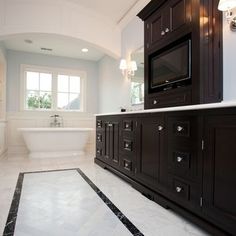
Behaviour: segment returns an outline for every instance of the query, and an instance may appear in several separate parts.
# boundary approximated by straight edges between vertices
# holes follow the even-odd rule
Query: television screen
[[[191,67],[190,44],[190,39],[186,42],[182,43],[179,45],[164,52],[159,55],[156,56],[151,59],[151,88],[154,88],[174,83],[180,81],[188,79],[191,77]]]

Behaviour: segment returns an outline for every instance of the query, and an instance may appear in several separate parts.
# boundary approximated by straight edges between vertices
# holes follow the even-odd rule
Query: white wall
[[[19,133],[17,129],[23,127],[48,127],[50,123],[49,116],[58,113],[63,117],[65,127],[86,127],[95,128],[95,119],[93,114],[98,112],[98,62],[80,60],[46,55],[13,51],[8,49],[7,54],[7,112],[8,127],[7,131],[8,141],[8,149],[9,153],[26,153],[27,151],[21,133]],[[44,112],[24,111],[20,111],[20,64],[29,64],[34,65],[61,68],[67,68],[85,71],[87,74],[87,89],[86,93],[87,107],[87,112],[49,112],[51,111]],[[89,144],[88,145],[94,149],[94,133],[92,132],[90,136]]]
[[[144,45],[144,24],[142,20],[138,17],[136,16],[130,22],[123,30],[121,34],[121,54],[123,58],[125,58],[129,59],[131,53],[140,48]]]
[[[87,103],[87,112],[93,114],[97,112],[97,108],[98,106],[97,102],[98,92],[98,63],[93,61],[89,61],[59,57],[47,55],[21,52],[17,51],[7,50],[7,62],[8,66],[7,73],[7,112],[16,112],[20,111],[20,68],[21,64],[27,64],[32,65],[52,67],[61,68],[72,69],[84,71],[87,73],[87,79],[86,77],[87,85],[86,97]]]
[[[119,61],[112,58],[108,56],[105,56],[104,58],[100,60],[99,65],[99,113],[113,112],[120,111],[120,107],[129,107],[130,94],[129,85],[130,84],[128,80],[123,77],[120,70],[119,69]]]
[[[118,57],[120,56],[120,29],[107,18],[87,8],[83,7],[75,1],[61,0],[4,0],[0,0],[0,39],[11,35],[27,33],[45,33],[62,35],[70,37],[77,38],[87,41],[102,49],[110,55]]]
[[[102,113],[119,111],[120,107],[124,107],[128,109],[139,109],[143,107],[131,107],[130,90],[130,81],[128,78],[124,78],[119,68],[119,61],[106,56],[100,61],[99,66],[99,113]],[[124,29],[121,36],[122,40],[121,48],[122,54],[122,58],[130,59],[131,53],[143,46],[144,42],[144,31],[143,22],[136,16]]]
[[[5,122],[6,116],[6,83],[6,52],[3,46],[0,43],[0,157],[6,150],[6,120]]]

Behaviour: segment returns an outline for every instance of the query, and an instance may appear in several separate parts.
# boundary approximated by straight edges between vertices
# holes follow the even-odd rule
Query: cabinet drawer
[[[125,139],[123,141],[123,149],[126,151],[132,152],[133,150],[133,141]]]
[[[132,171],[132,161],[125,159],[123,159],[123,168],[128,171]]]
[[[131,120],[124,120],[123,123],[123,130],[126,131],[130,132],[133,131],[133,121]]]
[[[188,201],[189,199],[190,201],[190,188],[189,184],[185,183],[174,178],[173,179],[172,186],[172,190],[178,197]]]
[[[190,135],[190,121],[177,121],[173,123],[172,129],[172,133],[176,136],[180,136],[189,137]]]
[[[96,141],[99,143],[101,143],[103,141],[102,138],[102,134],[101,133],[97,133],[96,137]]]
[[[173,154],[173,158],[172,163],[174,167],[177,171],[185,173],[185,172],[190,170],[191,153],[190,155],[190,153],[184,152],[174,151]]]
[[[181,89],[179,90],[179,94],[176,90],[178,89],[173,89],[175,90],[174,94],[173,91],[167,91],[161,92],[158,94],[154,96],[149,96],[148,99],[148,107],[144,107],[147,108],[151,109],[153,108],[157,108],[170,106],[174,106],[187,105],[191,104],[191,91],[184,89],[185,90]]]
[[[102,154],[102,149],[101,148],[97,148],[96,151],[96,155],[97,157],[101,157],[103,153]]]
[[[96,127],[98,128],[102,128],[102,124],[103,124],[102,120],[97,120],[96,123]]]

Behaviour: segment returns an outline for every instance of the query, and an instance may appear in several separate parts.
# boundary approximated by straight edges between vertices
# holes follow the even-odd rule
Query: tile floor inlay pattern
[[[21,236],[32,235],[36,236],[47,235],[87,235],[91,236],[104,235],[133,235],[138,236],[143,235],[137,228],[105,195],[80,169],[70,169],[68,170],[46,171],[30,172],[20,173],[8,217],[3,236],[9,236],[14,235]]]

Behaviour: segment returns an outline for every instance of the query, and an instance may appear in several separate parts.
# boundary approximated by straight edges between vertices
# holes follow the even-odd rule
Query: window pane
[[[39,73],[35,72],[27,72],[26,75],[26,84],[27,86],[26,85],[27,90],[39,90]]]
[[[26,105],[28,106],[25,106],[29,109],[34,109],[39,108],[39,96],[38,92],[32,91],[28,91],[27,94],[26,101]]]
[[[40,92],[39,101],[39,107],[43,109],[51,109],[52,105],[52,98],[51,93],[47,92]]]
[[[74,110],[79,110],[80,108],[80,95],[78,94],[70,94],[69,97],[69,103],[67,107],[67,109]]]
[[[68,92],[69,88],[68,89],[69,83],[69,77],[65,75],[58,75],[58,92]]]
[[[76,76],[70,76],[70,92],[75,93],[80,93],[80,77]]]
[[[52,74],[44,73],[40,73],[40,90],[47,91],[51,91],[52,83]]]
[[[68,93],[58,93],[58,98],[57,105],[58,109],[67,109],[65,108],[68,104],[68,97],[69,99]]]

